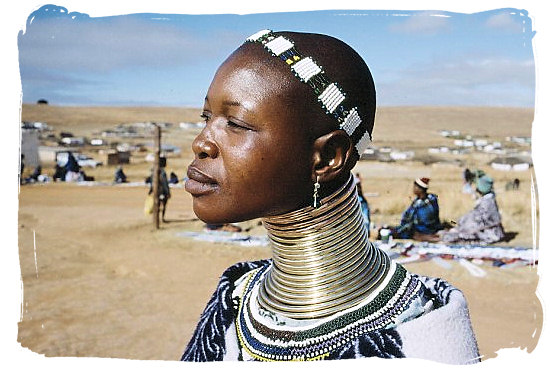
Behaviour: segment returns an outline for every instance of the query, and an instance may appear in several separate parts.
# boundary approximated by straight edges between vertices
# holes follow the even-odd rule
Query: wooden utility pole
[[[159,194],[160,172],[160,163],[161,141],[161,127],[154,123],[154,160],[152,178],[152,185],[154,202],[153,213],[153,220],[155,229],[159,229]]]

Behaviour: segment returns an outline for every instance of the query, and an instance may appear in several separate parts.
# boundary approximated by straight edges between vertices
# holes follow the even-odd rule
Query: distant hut
[[[377,156],[376,150],[372,148],[368,148],[361,154],[360,159],[361,160],[377,160],[378,157]]]
[[[130,152],[126,151],[127,152],[115,151],[109,151],[107,154],[107,165],[113,166],[111,165],[129,164],[130,162],[130,156],[131,156]]]
[[[65,132],[61,131],[59,135],[61,139],[63,138],[67,138],[74,137],[73,133],[69,132]]]
[[[489,162],[489,163],[493,169],[504,171],[523,171],[528,170],[531,165],[531,162],[527,160],[520,157],[514,156],[508,156],[506,157],[498,157]]]
[[[48,101],[45,99],[39,99],[37,102],[38,105],[48,105]]]

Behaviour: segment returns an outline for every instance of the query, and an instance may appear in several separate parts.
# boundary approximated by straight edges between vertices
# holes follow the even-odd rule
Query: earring
[[[318,208],[319,207],[318,198],[318,191],[320,187],[319,178],[319,176],[317,176],[316,183],[314,184],[313,201],[313,206],[314,208]]]

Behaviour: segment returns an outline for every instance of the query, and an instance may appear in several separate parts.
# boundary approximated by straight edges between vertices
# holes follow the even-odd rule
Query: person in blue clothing
[[[68,154],[68,158],[66,163],[64,167],[65,171],[65,181],[77,181],[79,177],[80,169],[81,169],[74,155],[69,150]]]
[[[439,208],[437,195],[428,192],[429,183],[430,179],[424,177],[415,179],[413,186],[413,192],[416,197],[411,204],[403,213],[400,225],[391,229],[393,237],[399,239],[410,239],[432,241],[437,241],[439,237],[435,234],[443,228],[439,218]]]
[[[370,226],[371,222],[370,215],[370,210],[369,205],[366,199],[363,194],[362,187],[361,177],[359,173],[355,173],[355,179],[358,197],[361,208],[361,210],[363,217],[365,221],[365,225],[370,232]]]
[[[123,171],[123,170],[122,166],[118,166],[115,172],[114,182],[117,183],[126,183],[128,182],[126,174]]]

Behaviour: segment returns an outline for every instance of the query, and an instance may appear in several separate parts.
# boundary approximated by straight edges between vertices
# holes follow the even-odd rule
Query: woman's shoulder
[[[221,275],[218,283],[217,290],[219,292],[227,293],[227,298],[233,298],[235,294],[239,294],[244,284],[243,281],[247,279],[250,274],[258,270],[265,269],[273,263],[271,259],[262,260],[239,262],[227,268]]]
[[[431,201],[436,201],[438,200],[438,196],[436,194],[432,193],[428,193],[427,195],[427,199],[429,199]]]
[[[264,268],[271,265],[272,261],[269,259],[264,260],[251,261],[239,262],[234,264],[226,269],[221,275],[218,282],[213,298],[217,295],[220,296],[220,295],[231,294],[235,287],[239,285],[242,278],[248,274],[253,271],[260,268]]]
[[[220,283],[223,281],[227,281],[234,284],[239,279],[250,271],[270,265],[272,261],[269,258],[264,260],[250,261],[240,262],[233,265],[227,268],[222,274],[220,278]]]
[[[461,364],[479,362],[479,353],[477,343],[472,327],[466,298],[462,292],[443,279],[423,276],[414,275],[424,286],[431,306],[425,306],[426,312],[420,316],[405,322],[396,327],[401,339],[403,353],[408,357],[428,359],[451,364]]]
[[[200,317],[199,321],[191,339],[186,348],[182,356],[181,360],[188,361],[211,361],[222,360],[226,350],[225,343],[225,335],[229,327],[235,321],[235,307],[233,303],[233,293],[240,280],[248,273],[259,268],[268,266],[271,262],[270,260],[259,260],[261,261],[240,262],[233,265],[228,268],[222,273],[217,286]]]

